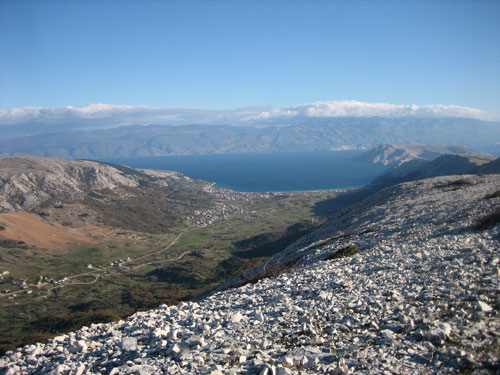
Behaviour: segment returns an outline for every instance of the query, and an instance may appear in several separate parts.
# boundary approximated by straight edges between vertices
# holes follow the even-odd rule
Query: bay
[[[193,179],[200,179],[216,183],[216,187],[227,188],[244,192],[259,192],[302,191],[355,188],[365,186],[385,171],[386,167],[360,161],[356,158],[365,151],[350,151],[286,152],[197,155],[165,156],[116,158],[104,158],[98,160],[143,169],[151,169],[177,171]]]

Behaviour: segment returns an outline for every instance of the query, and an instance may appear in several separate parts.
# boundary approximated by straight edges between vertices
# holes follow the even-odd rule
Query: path
[[[106,271],[113,269],[115,266],[111,266],[96,268],[92,271],[65,277],[66,280],[74,279],[79,277],[88,276],[95,276],[95,280],[88,282],[80,282],[62,283],[46,290],[46,293],[36,298],[43,298],[48,296],[52,290],[72,285],[88,285],[96,283],[99,278],[104,275]],[[193,229],[188,229],[179,233],[173,241],[167,246],[156,252],[149,253],[131,260],[127,263],[131,263],[150,256],[164,252],[173,246],[181,237],[185,233]],[[131,265],[129,269],[137,269],[143,266],[158,263],[170,262],[179,260],[192,251],[186,251],[174,258],[157,261],[148,262],[136,265]],[[24,289],[15,291],[3,295],[6,297],[17,294],[23,293]],[[49,283],[42,283],[39,287],[50,285]],[[40,290],[41,295],[43,291]]]

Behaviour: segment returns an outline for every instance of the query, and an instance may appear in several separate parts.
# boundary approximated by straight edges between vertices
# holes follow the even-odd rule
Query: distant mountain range
[[[237,126],[208,124],[198,125],[170,125],[124,126],[106,129],[82,130],[71,130],[25,136],[0,141],[0,157],[24,154],[69,159],[115,157],[148,156],[258,152],[320,151],[350,149],[368,149],[383,143],[407,143],[411,142],[448,145],[459,144],[485,151],[496,151],[495,145],[500,139],[500,122],[479,120],[470,118],[442,117],[296,117],[288,119],[283,118],[258,124],[252,123]]]

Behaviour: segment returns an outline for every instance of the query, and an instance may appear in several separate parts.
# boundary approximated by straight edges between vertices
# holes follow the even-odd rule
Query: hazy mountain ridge
[[[393,167],[388,170],[382,175],[376,178],[372,185],[380,185],[385,186],[410,181],[433,177],[460,174],[500,174],[500,166],[499,162],[500,158],[496,159],[489,155],[472,155],[444,154],[432,160],[420,159],[413,159]]]
[[[383,143],[406,143],[410,142],[428,144],[463,144],[469,147],[484,149],[500,139],[500,123],[473,119],[457,118],[422,118],[408,117],[394,118],[372,117],[321,117],[315,118],[273,119],[261,126],[251,125],[241,126],[219,125],[190,125],[174,126],[168,125],[126,126],[108,129],[71,131],[36,135],[0,141],[0,156],[23,154],[70,159],[112,157],[147,156],[255,152],[302,151],[325,151],[341,149],[358,149],[371,148]]]
[[[488,163],[483,164],[474,169],[474,172],[480,174],[500,174],[500,158],[498,158]]]
[[[499,303],[496,291],[498,267],[498,220],[479,229],[478,223],[500,202],[492,194],[500,184],[498,175],[470,176],[441,177],[402,184],[381,191],[347,209],[337,213],[325,224],[236,281],[235,287],[249,281],[260,281],[215,294],[197,302],[182,303],[136,314],[124,321],[93,325],[42,344],[27,346],[0,359],[0,365],[6,374],[35,372],[60,373],[160,374],[166,372],[173,374],[197,373],[214,375],[236,373],[282,374],[353,373],[385,374],[389,371],[401,374],[428,373],[452,374],[466,371],[483,374],[494,374],[499,364],[496,340],[500,331]],[[471,183],[457,185],[464,178]]]
[[[359,157],[361,160],[375,164],[380,164],[388,166],[398,166],[411,160],[432,160],[444,154],[457,155],[476,155],[485,158],[489,155],[463,146],[456,145],[452,146],[415,144],[416,143],[404,144],[394,144],[384,143],[368,151]]]

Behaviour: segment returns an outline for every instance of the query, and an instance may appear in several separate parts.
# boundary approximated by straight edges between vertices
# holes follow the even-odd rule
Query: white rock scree
[[[483,176],[448,176],[402,184],[382,191],[338,214],[313,233],[302,239],[245,276],[248,280],[274,267],[288,266],[288,273],[217,293],[197,302],[182,303],[135,314],[124,321],[95,325],[8,353],[0,360],[1,374],[264,374],[447,374],[466,373],[481,374],[498,373],[500,343],[499,294],[499,224],[484,230],[475,229],[477,220],[500,205],[500,198],[484,199],[488,195],[500,188],[500,175]],[[349,245],[356,245],[360,250],[354,256],[325,260]],[[469,184],[449,184],[466,178]],[[231,283],[243,283],[242,277]]]

